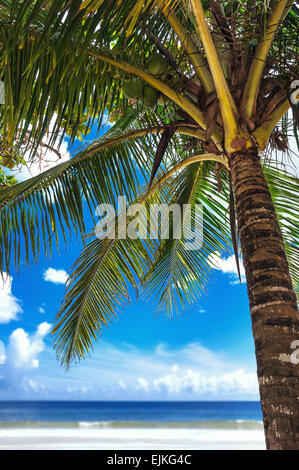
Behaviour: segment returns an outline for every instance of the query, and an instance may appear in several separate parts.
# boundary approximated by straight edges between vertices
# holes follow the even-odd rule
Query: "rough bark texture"
[[[236,153],[231,156],[232,179],[234,188],[240,240],[246,274],[253,333],[255,344],[258,376],[267,448],[273,450],[299,449],[299,366],[294,359],[294,349],[290,348],[293,341],[299,340],[299,317],[296,297],[293,289],[281,234],[274,208],[269,191],[256,150],[251,149],[245,153]]]

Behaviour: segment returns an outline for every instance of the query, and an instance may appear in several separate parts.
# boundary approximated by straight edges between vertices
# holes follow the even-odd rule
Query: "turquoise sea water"
[[[18,401],[12,402],[0,402],[0,428],[37,427],[68,427],[73,428],[77,427],[112,428],[143,428],[164,427],[209,429],[261,429],[262,414],[259,402],[149,402],[108,402],[58,401],[22,402]]]

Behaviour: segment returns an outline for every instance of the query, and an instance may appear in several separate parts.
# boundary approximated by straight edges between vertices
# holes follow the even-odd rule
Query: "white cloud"
[[[88,384],[93,383],[93,398],[128,399],[137,399],[141,397],[148,399],[189,399],[193,400],[204,399],[258,399],[258,384],[255,368],[235,359],[230,359],[224,355],[206,348],[197,342],[186,344],[178,349],[170,349],[167,344],[160,343],[153,350],[145,351],[129,345],[122,344],[121,349],[103,341],[99,344],[89,365],[81,364],[82,372],[81,380]],[[79,369],[75,369],[77,375]]]
[[[225,362],[223,357],[211,350],[202,346],[199,342],[194,342],[188,344],[181,348],[179,354],[181,354],[184,360],[184,365],[190,364],[194,364],[209,373],[214,369],[221,370],[225,369]],[[170,357],[174,357],[173,353]]]
[[[67,151],[67,143],[63,142],[58,152],[62,155],[60,159],[54,151],[48,150],[43,154],[43,159],[40,161],[28,162],[28,153],[25,152],[24,159],[27,163],[27,166],[22,166],[17,168],[14,174],[18,181],[24,181],[32,177],[36,176],[45,171],[51,168],[56,166],[61,163],[70,160],[70,155]]]
[[[59,269],[49,268],[44,272],[43,276],[43,280],[51,282],[57,284],[65,284],[67,280],[68,276],[66,271],[62,269]]]
[[[68,385],[65,390],[68,394],[72,394],[77,393],[85,395],[88,393],[92,392],[93,388],[90,386],[72,386]]]
[[[46,386],[43,384],[39,382],[32,379],[25,378],[21,383],[21,387],[20,388],[26,392],[43,393],[43,395],[46,390]]]
[[[0,340],[0,365],[4,364],[6,360],[5,349],[4,343]]]
[[[215,269],[220,270],[225,274],[228,274],[231,279],[231,284],[238,284],[239,280],[236,262],[235,255],[232,255],[227,258],[222,258],[219,252],[214,252],[209,255],[208,261],[211,267]],[[244,266],[241,259],[239,259],[240,267],[241,281],[246,283],[245,271]]]
[[[45,322],[39,324],[36,331],[35,336],[37,338],[41,338],[41,339],[47,335],[49,333],[51,326],[49,323]]]
[[[18,299],[12,295],[12,277],[4,273],[3,276],[3,281],[0,277],[0,323],[4,324],[8,323],[12,320],[18,320],[17,315],[22,312],[22,308],[20,307]]]
[[[299,158],[298,149],[295,137],[290,130],[290,134],[288,137],[288,142],[289,152],[273,151],[272,150],[271,155],[272,165],[275,164],[280,170],[285,171],[290,174],[298,178],[299,176]]]
[[[49,333],[51,326],[48,322],[44,322],[39,324],[34,335],[31,336],[22,328],[15,329],[10,336],[7,355],[7,359],[9,364],[16,368],[28,368],[30,369],[39,367],[38,355],[44,350],[44,345],[43,338]]]
[[[42,143],[50,146],[52,148],[48,148],[45,146],[39,146],[38,150],[41,158],[33,160],[33,162],[29,160],[30,156],[30,151],[25,152],[24,158],[28,166],[22,165],[8,172],[14,174],[18,181],[22,181],[26,180],[62,163],[69,160],[71,156],[68,150],[68,142],[64,139],[58,149],[58,145],[59,137],[54,145],[50,144],[50,138],[53,132],[55,122],[57,118],[57,114],[54,114],[49,126],[48,137],[44,136]],[[104,113],[102,128],[108,128],[113,126],[115,124],[108,121],[108,114]],[[58,135],[61,136],[62,131],[59,131]]]
[[[247,373],[242,369],[235,370],[226,374],[214,375],[206,375],[199,371],[189,369],[185,372],[179,372],[179,369],[172,368],[170,373],[153,380],[154,388],[159,392],[166,392],[170,394],[190,393],[211,394],[219,394],[223,393],[228,394],[246,394],[257,394],[258,390],[257,377],[255,373]]]
[[[30,397],[34,393],[35,398],[65,399],[66,395],[72,399],[81,399],[87,396],[94,400],[137,400],[141,399],[152,400],[235,400],[258,399],[258,387],[255,366],[247,363],[237,357],[231,358],[206,348],[199,343],[189,343],[175,349],[164,343],[147,350],[123,343],[116,346],[101,340],[90,359],[72,368],[66,376],[64,369],[58,367],[52,351],[44,350],[43,355],[44,367],[37,368],[39,355],[45,347],[43,339],[49,328],[49,324],[41,324],[31,338],[24,330],[16,329],[11,339],[11,344],[7,349],[7,364],[3,366],[4,376],[2,391],[0,397],[4,399],[13,396],[9,389],[18,397]],[[39,384],[45,384],[44,389]]]
[[[11,171],[19,181],[23,181],[27,179],[37,175],[55,166],[60,163],[70,160],[70,154],[67,149],[68,145],[67,141],[63,141],[59,149],[58,148],[58,143],[51,147],[55,150],[52,150],[44,146],[39,146],[40,159],[37,159],[32,162],[29,161],[30,151],[26,152],[23,159],[27,162],[27,166],[22,165],[15,170]],[[49,128],[49,137],[45,136],[42,141],[43,144],[50,145],[50,138],[56,119],[57,115],[54,115],[51,121]],[[59,152],[60,156],[56,153]]]
[[[120,388],[124,390],[128,389],[127,388],[127,387],[124,381],[123,380],[119,380],[119,381],[118,383]]]
[[[138,384],[136,388],[139,390],[141,390],[145,392],[147,392],[149,388],[149,386],[148,382],[145,378],[141,377],[140,376],[137,380]]]

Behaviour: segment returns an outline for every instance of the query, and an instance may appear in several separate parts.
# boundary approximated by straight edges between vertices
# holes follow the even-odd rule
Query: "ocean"
[[[9,448],[30,448],[101,449],[126,449],[201,448],[205,449],[216,448],[263,448],[263,439],[262,416],[259,402],[116,402],[74,401],[50,401],[15,402],[2,401],[0,405],[0,449]]]

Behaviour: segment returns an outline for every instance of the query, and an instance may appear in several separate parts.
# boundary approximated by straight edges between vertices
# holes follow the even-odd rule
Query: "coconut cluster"
[[[126,98],[130,99],[134,99],[139,102],[148,107],[154,106],[157,104],[161,105],[165,105],[170,101],[168,97],[160,93],[149,85],[145,83],[137,77],[126,82],[123,87],[123,93]],[[170,65],[168,61],[165,57],[160,54],[156,53],[151,58],[148,64],[146,69],[147,73],[157,77],[165,79],[170,71]]]

